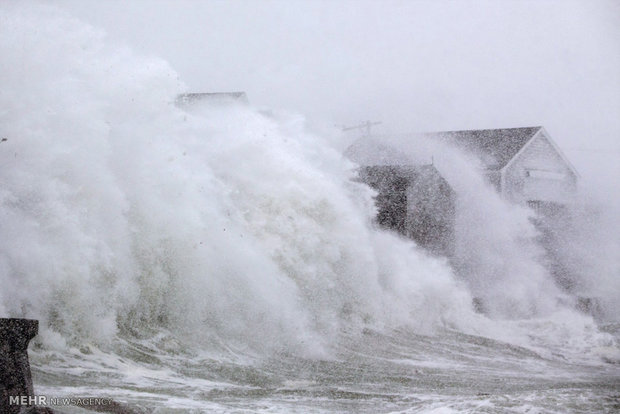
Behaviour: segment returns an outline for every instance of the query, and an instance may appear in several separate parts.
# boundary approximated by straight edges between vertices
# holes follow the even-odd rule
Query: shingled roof
[[[347,148],[344,154],[347,158],[362,166],[393,165],[411,165],[416,164],[406,153],[390,144],[386,144],[377,138],[369,137],[364,137],[357,140]]]
[[[248,99],[245,92],[212,92],[210,93],[186,93],[178,95],[176,101],[177,105],[189,105],[203,102],[218,103],[237,103],[248,104]]]
[[[543,127],[533,127],[498,129],[453,131],[430,133],[424,135],[434,138],[438,138],[443,141],[478,156],[486,168],[492,170],[501,170],[525,145]]]

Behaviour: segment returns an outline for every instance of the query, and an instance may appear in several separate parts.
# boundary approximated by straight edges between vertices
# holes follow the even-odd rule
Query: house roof
[[[533,127],[498,129],[473,130],[438,132],[423,134],[430,137],[437,138],[447,143],[474,154],[478,156],[482,162],[485,168],[492,170],[499,170],[506,166],[517,154],[538,132],[543,127]]]
[[[365,166],[392,165],[412,165],[417,164],[404,152],[394,147],[393,145],[382,142],[378,139],[370,137],[364,137],[357,140],[347,148],[344,154],[346,157],[360,165]]]
[[[428,184],[434,182],[440,181],[444,183],[446,189],[450,192],[454,191],[446,180],[433,164],[420,164],[416,165],[406,164],[404,165],[367,165],[362,167],[360,171],[363,180],[373,186],[385,179],[385,176],[394,177],[399,177],[406,180],[411,183],[421,181]]]
[[[235,102],[247,104],[248,100],[247,96],[245,92],[212,92],[208,93],[188,93],[177,95],[177,104],[184,105],[192,104],[201,102],[224,103],[230,103]]]
[[[437,140],[471,153],[479,158],[484,168],[491,170],[499,170],[506,166],[520,151],[543,127],[533,127],[475,130],[451,131],[432,132],[417,135]],[[383,142],[380,138],[364,137],[354,142],[344,153],[347,157],[361,165],[380,165],[419,164],[410,158],[411,154],[401,149],[397,143]]]

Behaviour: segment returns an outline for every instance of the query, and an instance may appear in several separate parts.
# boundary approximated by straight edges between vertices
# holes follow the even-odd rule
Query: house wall
[[[378,224],[385,228],[390,229],[405,235],[406,227],[407,199],[406,192],[410,180],[403,176],[400,168],[395,166],[369,166],[360,168],[359,173],[360,180],[377,191],[375,202],[377,213],[376,219]]]
[[[418,176],[416,180],[412,181],[406,190],[407,198],[407,213],[405,225],[406,231],[405,235],[414,240],[421,246],[436,254],[449,256],[453,253],[454,243],[455,195],[453,191],[445,180],[437,174],[429,172]]]
[[[434,167],[409,168],[401,166],[370,166],[359,168],[359,179],[377,191],[375,202],[377,209],[376,221],[381,227],[395,231],[415,241],[420,246],[436,254],[449,256],[453,253],[454,237],[455,195],[446,180],[442,178]]]
[[[576,188],[576,176],[544,134],[540,133],[523,150],[504,171],[502,194],[511,201],[519,203],[526,203],[530,201],[546,201],[563,203],[567,201]]]
[[[484,174],[486,180],[497,192],[501,192],[501,172],[499,171],[485,171]]]

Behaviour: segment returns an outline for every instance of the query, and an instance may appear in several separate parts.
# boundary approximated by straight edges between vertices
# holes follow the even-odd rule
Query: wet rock
[[[6,318],[0,318],[0,414],[19,414],[25,406],[14,403],[10,404],[11,397],[34,396],[30,367],[27,350],[29,342],[38,332],[38,320]]]
[[[146,411],[137,408],[133,408],[125,404],[110,400],[106,404],[96,405],[84,405],[76,404],[76,406],[84,408],[89,410],[103,413],[114,414],[146,414]]]
[[[19,414],[61,414],[61,413],[53,411],[51,408],[45,407],[29,407],[25,408],[22,408]]]

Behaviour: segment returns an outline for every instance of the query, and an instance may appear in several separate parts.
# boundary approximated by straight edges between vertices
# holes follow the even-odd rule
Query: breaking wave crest
[[[89,342],[104,347],[122,337],[149,338],[164,330],[206,348],[235,347],[253,352],[280,350],[306,355],[321,354],[343,334],[370,329],[405,328],[423,335],[446,329],[499,337],[509,341],[528,337],[539,321],[536,313],[508,328],[473,311],[470,286],[454,277],[447,260],[430,257],[410,242],[373,227],[374,210],[371,190],[353,180],[355,166],[344,159],[330,138],[308,132],[302,117],[289,113],[259,111],[249,106],[196,106],[189,110],[175,106],[175,97],[186,90],[176,74],[163,60],[136,56],[129,49],[109,46],[104,34],[46,6],[4,4],[0,18],[0,82],[0,135],[7,139],[0,144],[0,315],[41,319],[41,346],[60,349]],[[593,320],[558,306],[552,297],[539,290],[544,276],[537,274],[532,286],[519,285],[516,277],[509,292],[497,284],[485,288],[488,298],[513,292],[516,285],[527,293],[537,290],[550,321],[540,332],[559,331],[573,333],[575,319],[591,331]],[[521,309],[523,296],[510,296]],[[530,269],[519,269],[519,277],[526,277]]]

